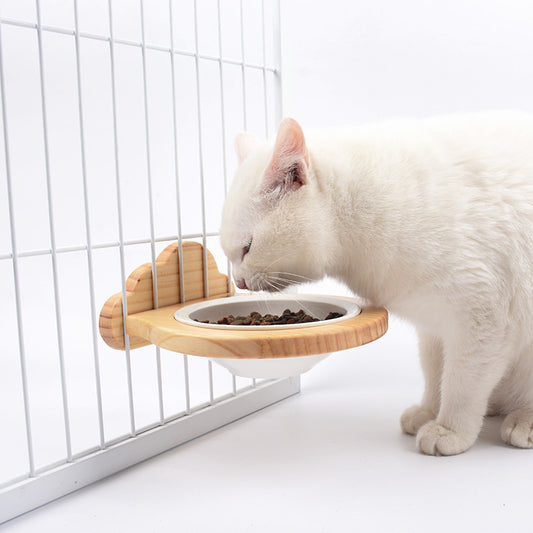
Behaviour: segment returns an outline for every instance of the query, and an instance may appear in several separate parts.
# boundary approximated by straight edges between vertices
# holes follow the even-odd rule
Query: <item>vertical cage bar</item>
[[[274,49],[275,71],[275,78],[276,96],[275,100],[277,104],[276,109],[276,116],[278,124],[283,119],[283,106],[282,79],[282,65],[281,42],[281,27],[280,0],[273,0],[274,9],[275,9],[273,26],[274,34],[273,45]]]
[[[44,78],[44,60],[42,40],[42,32],[40,6],[40,1],[36,0],[38,50],[40,83],[41,107],[43,130],[43,136],[45,163],[45,168],[48,208],[49,228],[51,244],[51,253],[52,269],[57,336],[61,386],[67,457],[68,462],[72,462],[72,456],[70,426],[66,380],[64,355],[61,312],[60,305],[59,288],[54,221],[54,209],[53,204],[50,165],[48,131],[48,120],[46,100],[46,94]]]
[[[223,73],[223,63],[222,59],[223,55],[222,44],[222,35],[221,12],[220,0],[217,0],[217,11],[218,33],[219,39],[218,43],[219,47],[219,62],[220,93],[221,103],[221,129],[223,153],[223,169],[224,191],[224,200],[227,196],[228,190],[227,165],[227,157],[226,152],[227,150],[225,117],[226,119]],[[227,259],[228,289],[228,293],[232,294],[233,290],[231,278],[232,278],[232,271],[230,259]]]
[[[244,27],[243,0],[240,0],[240,27],[241,47],[242,61],[241,65],[242,83],[243,112],[243,123],[244,131],[247,131],[248,127],[247,113],[246,100],[246,83],[245,60],[244,30]]]
[[[269,134],[269,129],[268,118],[269,114],[268,105],[267,77],[266,64],[266,42],[265,19],[265,4],[264,0],[261,0],[262,31],[262,38],[263,66],[262,70],[263,82],[263,89],[265,125],[265,137],[268,138]]]
[[[9,141],[7,119],[7,104],[5,92],[5,82],[4,67],[3,46],[2,23],[0,23],[0,83],[2,118],[4,142],[5,160],[9,217],[12,253],[12,260],[14,284],[19,350],[19,355],[24,411],[29,474],[30,478],[35,476],[35,468],[32,431],[29,398],[29,390],[27,377],[26,354],[25,348],[20,289],[20,282],[18,266],[18,256],[15,223],[14,207],[12,187]]]
[[[208,360],[208,368],[209,388],[209,403],[212,404],[214,400],[214,391],[213,370],[213,364],[211,360]]]
[[[97,316],[95,300],[94,274],[93,263],[91,230],[90,221],[86,159],[84,124],[84,118],[82,102],[82,93],[81,70],[79,30],[78,0],[74,0],[75,40],[76,66],[78,97],[78,108],[80,131],[80,142],[84,204],[87,251],[87,259],[89,279],[89,288],[92,336],[95,379],[99,432],[100,448],[103,449],[105,445],[101,383],[99,355],[97,337]]]
[[[181,212],[180,178],[179,173],[178,131],[177,126],[177,116],[176,95],[175,72],[174,32],[172,0],[169,0],[170,40],[171,83],[172,95],[173,123],[174,149],[175,180],[176,184],[177,219],[178,239],[178,263],[179,279],[180,301],[182,304],[185,300],[184,272],[183,263],[183,236]],[[186,408],[186,414],[190,413],[190,379],[188,365],[188,354],[182,354],[183,358],[184,372],[184,384]]]
[[[145,140],[147,164],[147,177],[149,208],[151,257],[152,265],[152,280],[154,309],[158,309],[158,295],[157,276],[156,261],[155,238],[154,219],[153,198],[152,175],[149,121],[148,93],[147,86],[146,59],[145,25],[144,20],[144,1],[140,0],[141,30],[141,35],[142,39],[141,44],[143,80],[144,106],[145,134]],[[159,408],[160,424],[164,424],[164,411],[162,387],[161,353],[159,347],[155,345],[157,372],[158,398]]]
[[[217,0],[217,17],[218,29],[219,65],[220,94],[221,104],[221,130],[222,140],[223,162],[224,197],[226,199],[228,191],[227,161],[226,122],[225,95],[224,93],[223,66],[222,28],[221,17],[221,9],[220,0]],[[228,257],[227,262],[227,272],[228,278],[227,282],[228,288],[228,294],[233,294],[232,277],[232,266]],[[234,374],[231,374],[232,378],[232,391],[233,395],[236,395],[236,378]]]
[[[186,411],[185,409],[186,414],[190,414],[191,410],[190,391],[190,384],[189,365],[188,356],[187,354],[183,354],[184,373],[185,377],[185,389]]]
[[[118,153],[117,107],[116,104],[116,86],[115,57],[113,27],[112,0],[108,0],[109,27],[110,35],[109,41],[110,49],[111,86],[112,98],[113,132],[114,146],[115,168],[115,174],[117,201],[117,210],[119,241],[119,247],[121,278],[121,285],[123,308],[123,324],[125,344],[125,356],[128,391],[128,396],[130,419],[130,433],[132,437],[136,435],[131,366],[131,357],[129,341],[129,336],[126,332],[125,321],[128,312],[127,305],[124,246],[121,198],[120,175],[120,167]]]
[[[183,265],[183,251],[182,244],[183,236],[181,212],[181,201],[180,188],[179,165],[178,136],[177,121],[176,91],[175,76],[174,34],[172,0],[169,0],[170,39],[170,48],[171,82],[172,100],[173,122],[174,150],[175,179],[176,185],[177,219],[178,241],[179,262],[178,266],[179,276],[180,300],[183,304],[184,300],[184,288]]]
[[[247,111],[246,84],[245,56],[245,50],[244,27],[244,21],[243,0],[240,0],[240,6],[239,4],[240,14],[240,27],[241,47],[242,61],[241,66],[242,80],[243,118],[243,122],[244,130],[247,131],[248,127]],[[254,377],[252,380],[252,387],[256,387],[256,380]]]
[[[197,112],[198,130],[199,152],[199,163],[201,187],[201,203],[202,225],[203,262],[204,273],[204,297],[209,298],[207,259],[207,246],[206,215],[205,180],[203,160],[203,150],[201,112],[200,70],[199,59],[198,26],[198,17],[197,0],[194,0],[194,25],[195,47],[196,84],[197,94]]]
[[[200,77],[200,67],[198,29],[198,11],[197,0],[194,0],[194,27],[195,49],[196,82],[197,96],[197,108],[198,130],[199,152],[200,175],[201,187],[201,200],[203,259],[204,298],[209,298],[209,287],[207,257],[207,240],[206,217],[206,201],[205,178],[203,159],[203,146],[202,125],[201,102]],[[210,402],[212,403],[213,397],[212,362],[208,360],[207,369],[208,373]]]

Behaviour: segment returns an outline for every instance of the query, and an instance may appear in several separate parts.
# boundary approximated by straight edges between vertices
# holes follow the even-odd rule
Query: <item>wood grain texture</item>
[[[182,298],[180,291],[179,268],[179,243],[175,242],[165,248],[156,259],[157,291],[157,306],[154,301],[151,263],[144,264],[133,271],[126,281],[127,311],[129,315],[175,304],[204,298],[204,257],[202,244],[191,241],[185,241],[182,246],[183,258],[184,293]],[[110,297],[105,303],[100,313],[99,326],[101,336],[108,345],[116,349],[125,349],[122,292]],[[209,297],[228,296],[228,277],[220,272],[211,253],[207,250],[207,268]],[[131,349],[147,345],[152,341],[132,333],[129,339]]]
[[[368,343],[380,337],[388,330],[388,314],[384,308],[365,307],[360,314],[354,318],[332,324],[301,328],[263,331],[259,330],[219,330],[182,324],[174,319],[174,312],[184,305],[172,305],[161,309],[137,313],[126,318],[126,330],[130,334],[169,350],[199,356],[233,358],[268,358],[290,356],[301,356],[332,352],[351,348]]]

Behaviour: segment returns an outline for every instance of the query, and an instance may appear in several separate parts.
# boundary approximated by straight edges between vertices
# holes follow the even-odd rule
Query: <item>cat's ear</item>
[[[240,164],[258,147],[261,145],[261,141],[258,137],[251,133],[245,132],[241,132],[236,135],[234,140],[235,148],[239,163]]]
[[[280,125],[273,152],[272,158],[265,171],[264,180],[264,187],[267,189],[279,189],[284,191],[297,189],[307,182],[308,171],[310,164],[309,156],[303,132],[298,122],[291,118],[285,118]]]

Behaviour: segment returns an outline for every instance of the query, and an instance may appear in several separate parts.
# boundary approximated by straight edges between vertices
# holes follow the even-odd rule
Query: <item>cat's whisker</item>
[[[265,271],[266,271],[276,263],[281,260],[285,259],[291,255],[293,254],[291,253],[287,253],[271,262],[270,264],[265,267]]]
[[[292,294],[290,295],[286,295],[292,300],[302,309],[308,314],[311,315],[313,314],[310,310],[304,303],[299,300]],[[270,278],[268,280],[264,280],[272,287],[277,288],[276,284],[277,283]]]
[[[263,301],[268,313],[271,313],[271,308],[269,304],[269,299],[266,293],[261,290],[257,291],[253,291],[258,293],[258,295],[262,300]],[[268,284],[268,280],[258,274],[256,274],[252,279],[250,284],[251,284],[252,288],[256,282],[258,282],[260,287],[266,282]]]
[[[307,281],[311,282],[316,281],[315,279],[305,276],[289,272],[281,271],[273,271],[269,272],[269,276],[272,274],[278,274],[284,276],[298,278]]]
[[[266,282],[268,286],[272,288],[277,292],[281,292],[278,286],[273,281],[269,280],[265,280],[265,284]]]
[[[271,277],[266,277],[265,276],[264,281],[269,287],[273,288],[276,292],[280,292],[280,284],[274,279],[269,278]]]
[[[290,281],[285,278],[273,276],[269,276],[268,278],[269,280],[277,283],[278,287],[282,289],[287,287],[292,284]]]
[[[310,280],[305,278],[301,279],[294,279],[287,276],[269,276],[269,279],[275,280],[286,286],[286,287],[292,285],[297,284],[308,283],[312,281]]]
[[[275,290],[272,292],[280,292],[276,285],[267,279],[264,279],[265,283],[271,288]],[[270,299],[265,295],[263,295],[264,301],[267,308],[268,313],[271,314],[276,314],[274,313],[273,313],[272,309],[268,303],[268,299]]]
[[[288,287],[303,283],[309,282],[309,279],[291,279],[284,276],[269,276],[270,281],[275,281],[280,289],[281,290],[287,289]]]
[[[269,299],[267,295],[263,292],[261,292],[261,297],[264,303],[267,310],[267,312],[271,314],[271,308],[269,304]]]
[[[313,279],[306,276],[302,276],[301,274],[297,274],[293,272],[290,272],[286,270],[272,270],[268,273],[271,274],[283,274],[289,276],[294,276],[298,278]]]

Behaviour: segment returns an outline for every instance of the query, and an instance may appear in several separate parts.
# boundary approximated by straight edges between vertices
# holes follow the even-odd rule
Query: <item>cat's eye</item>
[[[242,258],[249,252],[252,244],[252,239],[250,239],[250,241],[243,247],[242,252]]]

